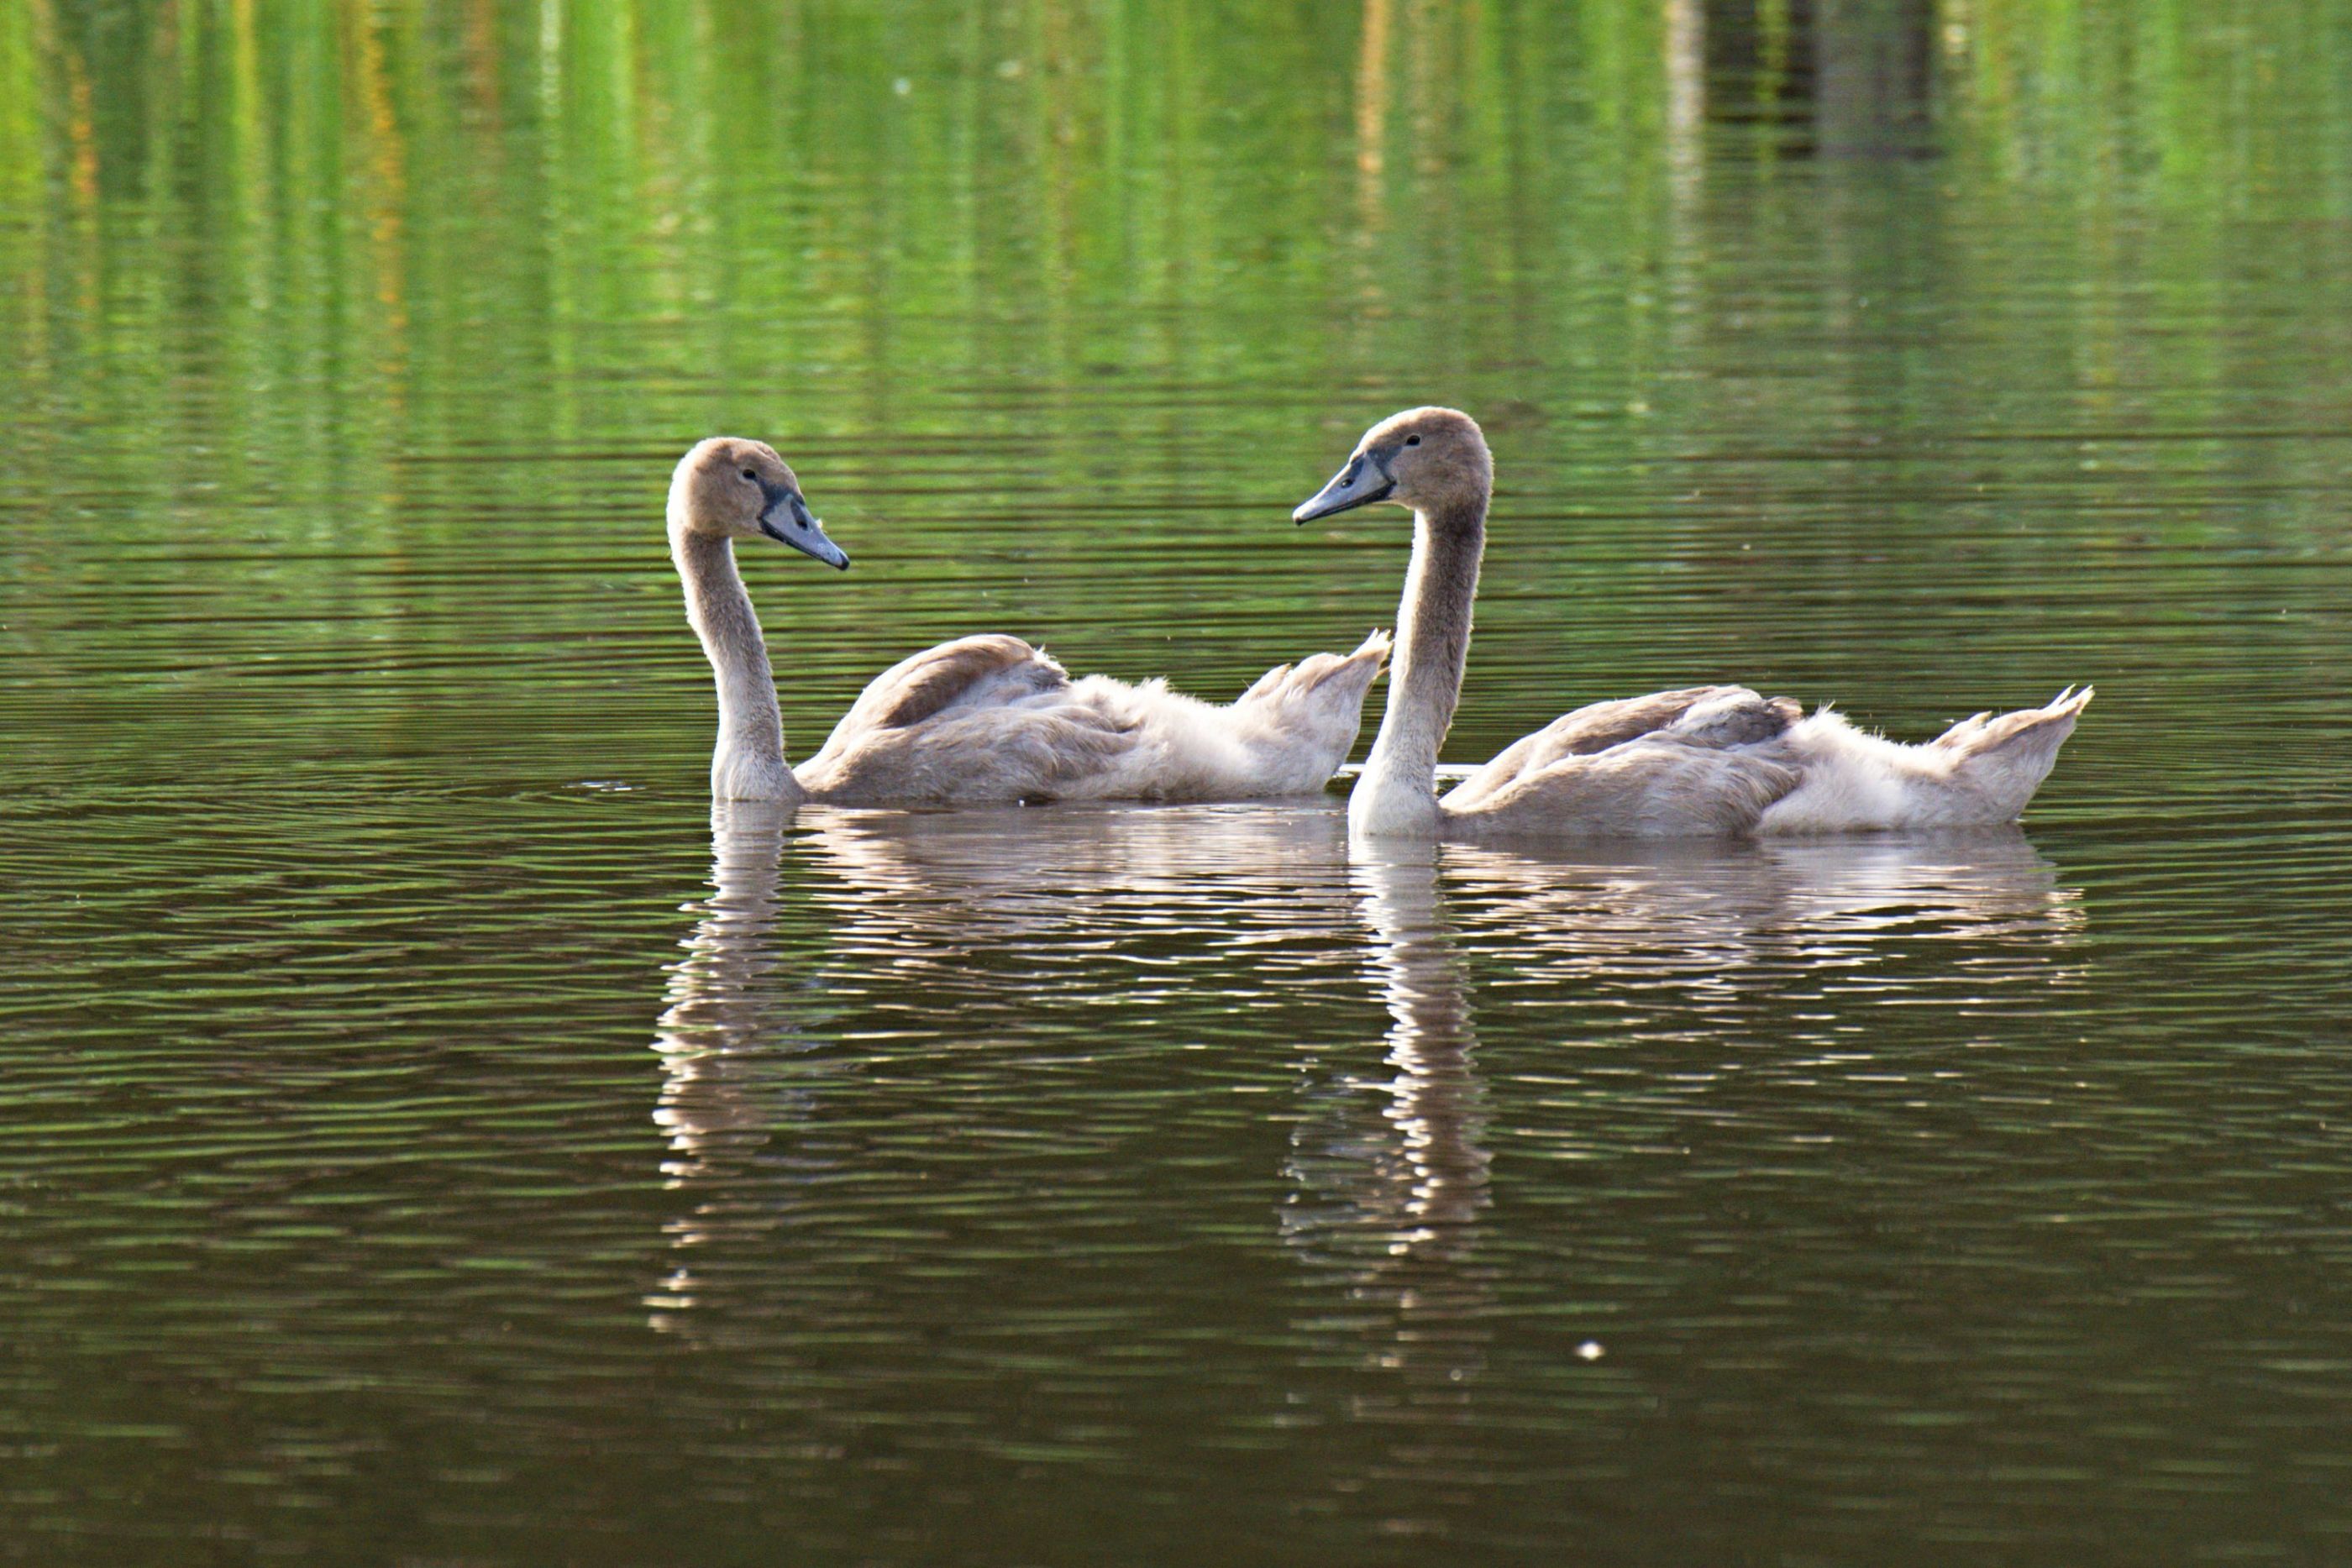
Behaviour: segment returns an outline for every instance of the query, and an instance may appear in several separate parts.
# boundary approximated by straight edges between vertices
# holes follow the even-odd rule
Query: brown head
[[[1397,413],[1375,424],[1359,442],[1348,464],[1321,491],[1294,510],[1294,522],[1303,523],[1377,502],[1391,502],[1437,518],[1467,512],[1482,517],[1492,485],[1492,459],[1479,426],[1467,414],[1444,407],[1422,407]]]
[[[807,506],[792,468],[766,444],[740,438],[716,437],[698,443],[681,460],[675,470],[667,505],[671,528],[708,538],[731,538],[762,535],[788,545],[839,570],[847,570],[849,559],[830,538]]]

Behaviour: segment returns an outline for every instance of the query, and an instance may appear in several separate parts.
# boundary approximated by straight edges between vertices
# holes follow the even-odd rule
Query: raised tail
[[[1931,748],[1950,758],[1951,781],[1982,800],[1981,821],[2000,822],[2016,819],[2053,767],[2059,751],[2094,695],[2094,687],[2068,688],[2046,706],[1997,715],[1982,712],[1958,723],[1931,744]]]
[[[1292,664],[1278,665],[1261,677],[1236,700],[1235,706],[1262,702],[1287,702],[1309,697],[1318,704],[1351,705],[1360,712],[1362,699],[1388,658],[1391,641],[1387,632],[1375,629],[1353,653],[1348,654],[1317,653]]]
[[[1288,793],[1320,788],[1345,759],[1358,737],[1366,694],[1386,661],[1391,643],[1387,632],[1375,631],[1350,654],[1318,653],[1268,672],[1223,712],[1234,735],[1249,746],[1281,782],[1260,792]]]

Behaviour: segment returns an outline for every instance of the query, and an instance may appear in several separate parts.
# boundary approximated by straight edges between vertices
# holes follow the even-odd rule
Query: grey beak
[[[779,487],[769,492],[769,503],[759,517],[759,527],[764,534],[838,570],[846,570],[851,563],[845,553],[827,537],[819,519],[813,515],[803,497],[795,491]]]
[[[1321,491],[1294,509],[1293,523],[1302,524],[1388,498],[1396,486],[1384,466],[1371,453],[1359,453]]]

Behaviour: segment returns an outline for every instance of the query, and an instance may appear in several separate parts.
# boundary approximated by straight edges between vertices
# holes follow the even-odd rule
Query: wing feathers
[[[1068,686],[1068,674],[1059,664],[1020,639],[1007,635],[976,635],[940,644],[908,658],[871,681],[842,724],[852,729],[903,727],[920,722],[962,702],[1004,702]]]
[[[1678,737],[1655,736],[1619,744],[1598,753],[1568,756],[1496,789],[1465,811],[1448,804],[1450,821],[1484,833],[1540,832],[1548,836],[1647,837],[1739,834],[1751,831],[1765,810],[1798,785],[1801,769],[1750,752],[1724,749]]]
[[[1718,685],[1679,689],[1634,698],[1595,703],[1573,711],[1510,746],[1444,798],[1450,810],[1468,810],[1569,758],[1595,755],[1646,737],[1669,737],[1702,748],[1750,745],[1775,737],[1802,717],[1801,706],[1788,698],[1766,699],[1746,687]]]

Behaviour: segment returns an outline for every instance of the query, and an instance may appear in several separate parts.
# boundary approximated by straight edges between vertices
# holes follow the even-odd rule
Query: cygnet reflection
[[[665,1265],[648,1301],[656,1328],[685,1333],[715,1288],[695,1259],[725,1238],[750,1239],[790,1223],[801,1200],[795,1179],[856,1161],[855,1135],[826,1125],[828,1101],[850,1101],[862,1090],[869,1051],[918,1036],[968,1043],[1018,1037],[1057,1007],[1097,1028],[1105,1017],[1148,1019],[1151,1006],[1213,972],[1220,983],[1279,993],[1286,955],[1345,952],[1360,942],[1348,880],[1344,818],[1335,801],[1272,806],[1087,807],[933,813],[721,805],[712,811],[711,894],[688,907],[695,921],[669,976],[654,1042],[665,1076],[654,1119],[669,1141],[663,1171],[688,1205],[667,1223]]]
[[[1686,1003],[1700,992],[1727,999],[1752,993],[1769,978],[1799,975],[1816,986],[1846,970],[1881,970],[1918,960],[1917,973],[1894,983],[1931,989],[1956,977],[1955,963],[1979,978],[2022,966],[2046,981],[2063,977],[2051,967],[2061,941],[2082,925],[2080,896],[2015,827],[1940,834],[1769,840],[1733,846],[1633,845],[1538,857],[1482,846],[1454,846],[1444,858],[1459,929],[1469,943],[1511,955],[1510,985],[1568,981],[1607,987],[1636,1011]]]
[[[780,1065],[816,1042],[807,1030],[812,1008],[782,934],[780,858],[793,821],[791,809],[755,802],[718,802],[712,809],[711,893],[688,910],[698,917],[682,945],[686,956],[670,967],[654,1045],[662,1059],[664,1082],[652,1118],[669,1141],[662,1169],[671,1188],[697,1195],[689,1207],[665,1224],[669,1260],[646,1301],[655,1328],[677,1329],[703,1290],[693,1259],[720,1230],[766,1229],[780,1220],[774,1211],[725,1207],[718,1195],[726,1178],[792,1126],[808,1094]]]
[[[2063,978],[2063,939],[2081,925],[2078,891],[2059,884],[2053,867],[2014,829],[1962,834],[1713,845],[1622,845],[1538,856],[1481,845],[1406,846],[1356,860],[1349,869],[1370,944],[1369,974],[1391,1016],[1382,1078],[1341,1074],[1309,1090],[1323,1107],[1300,1125],[1291,1166],[1297,1186],[1283,1211],[1286,1234],[1307,1251],[1367,1258],[1386,1269],[1423,1256],[1459,1254],[1485,1199],[1487,1157],[1479,1145],[1485,1096],[1473,1066],[1475,1038],[1465,965],[1472,951],[1495,962],[1496,988],[1510,991],[1570,982],[1580,997],[1614,993],[1639,1033],[1643,1014],[1678,1017],[1712,991],[1732,998],[1767,961],[1817,976],[1949,949],[1978,990],[2009,968],[2045,984]],[[1869,1001],[1913,999],[1951,976],[1929,965],[1909,982],[1889,977]],[[1375,1121],[1365,1090],[1381,1092]]]
[[[663,1168],[675,1186],[726,1154],[757,1148],[788,1113],[773,1073],[744,1074],[747,1048],[758,1045],[765,1056],[790,1046],[803,1032],[804,1013],[785,950],[778,941],[781,854],[793,817],[790,809],[759,803],[720,802],[712,809],[711,894],[689,909],[698,918],[682,946],[687,956],[669,968],[666,1008],[657,1020],[655,1048],[663,1057],[666,1081],[653,1120],[670,1135],[672,1154]]]
[[[1467,844],[1349,861],[1343,815],[1333,803],[923,814],[724,806],[712,813],[711,894],[696,904],[655,1033],[665,1078],[654,1118],[667,1141],[662,1169],[678,1198],[647,1301],[657,1327],[683,1333],[740,1282],[774,1273],[773,1231],[821,1211],[834,1174],[861,1171],[900,1102],[875,1071],[939,1095],[939,1050],[1038,1040],[1041,1017],[1074,1042],[1149,1047],[1160,1017],[1194,1040],[1202,1020],[1264,1019],[1303,1068],[1273,1233],[1349,1307],[1352,1340],[1437,1402],[1456,1397],[1477,1366],[1500,1268],[1489,1243],[1489,1105],[1473,1011],[1511,1019],[1502,1044],[1572,1092],[1589,1010],[1559,1003],[1603,999],[1619,1040],[1787,1040],[1790,987],[1842,985],[1834,1008],[1931,999],[1959,988],[1975,1007],[2064,977],[2065,938],[2082,921],[2077,897],[2019,834],[1529,854]],[[1351,990],[1391,1020],[1377,1046],[1349,1024]],[[770,1321],[784,1307],[772,1281],[758,1294]],[[896,1146],[900,1166],[922,1160],[920,1143]],[[1651,1057],[1617,1053],[1619,1076]],[[751,1272],[708,1267],[718,1250]]]
[[[1475,1462],[1452,1445],[1467,1439],[1513,1251],[1537,1247],[1553,1262],[1578,1245],[1558,1208],[1513,1216],[1494,1208],[1488,1183],[1496,1109],[1474,1016],[1513,1014],[1507,1042],[1513,1071],[1543,1077],[1550,1153],[1612,1148],[1622,1089],[1650,1064],[1688,1079],[1688,1056],[1668,1068],[1654,1051],[1696,1039],[1701,1056],[1744,1038],[1785,1059],[1811,1029],[1886,1018],[1908,1036],[1932,1010],[1965,1032],[2005,1001],[2037,1006],[2073,973],[2064,956],[2082,919],[2078,895],[2015,830],[1959,835],[1736,845],[1616,845],[1533,854],[1478,845],[1421,846],[1356,861],[1350,870],[1370,947],[1366,976],[1390,1014],[1378,1067],[1318,1043],[1292,1142],[1279,1231],[1310,1277],[1330,1285],[1306,1311],[1319,1334],[1349,1342],[1366,1379],[1348,1385],[1344,1419],[1394,1428],[1380,1463],[1384,1478],[1444,1479]],[[1605,1360],[1597,1325],[1561,1324],[1562,1359]],[[1598,1091],[1580,1113],[1575,1097],[1586,1082]],[[1608,1038],[1577,1038],[1598,1021]]]
[[[1139,807],[1113,805],[929,813],[834,811],[803,813],[819,862],[835,876],[829,898],[838,955],[914,970],[978,950],[1006,949],[1051,935],[1057,949],[1081,951],[1160,931],[1181,938],[1267,927],[1336,936],[1351,918],[1345,880],[1345,821],[1335,800],[1302,803]]]

